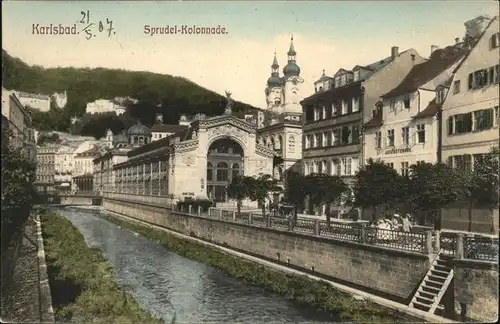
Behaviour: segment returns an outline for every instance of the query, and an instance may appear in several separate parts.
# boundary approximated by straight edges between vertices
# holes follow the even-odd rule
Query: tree
[[[372,220],[376,221],[376,211],[378,206],[382,205],[393,204],[394,200],[394,197],[399,197],[402,195],[400,191],[402,179],[400,175],[390,166],[380,161],[374,161],[373,159],[369,159],[366,165],[357,173],[354,188],[354,194],[355,204],[357,207],[368,208],[372,208]]]
[[[474,205],[491,209],[496,209],[499,205],[499,148],[494,146],[488,154],[478,156],[475,158],[473,171],[471,175],[470,183],[469,220],[468,230],[472,232],[472,206]],[[493,219],[492,221],[491,227],[494,228]]]
[[[232,179],[232,181],[228,187],[228,194],[229,198],[237,200],[237,213],[240,217],[241,211],[242,201],[249,197],[250,193],[249,189],[251,189],[249,185],[253,179],[253,178],[246,177],[238,175]]]
[[[305,199],[308,194],[308,187],[309,183],[305,177],[299,173],[295,172],[288,172],[286,179],[285,197],[289,201],[295,203],[297,209],[304,210],[304,203]]]
[[[264,174],[257,177],[247,177],[245,181],[248,187],[249,193],[248,191],[249,197],[252,201],[257,201],[261,205],[262,213],[265,216],[265,200],[269,197],[269,193],[273,192],[277,192],[282,191],[278,184],[278,181],[272,178],[272,175]]]
[[[313,173],[305,177],[307,183],[306,187],[307,195],[311,203],[316,206],[326,204],[336,203],[340,202],[341,197],[349,191],[348,185],[338,176],[334,176],[323,174],[317,174]],[[327,213],[327,223],[330,224],[331,213]]]
[[[423,223],[429,215],[435,215],[445,206],[449,204],[460,200],[468,196],[468,180],[465,174],[446,165],[442,164],[421,163],[410,167],[409,200],[412,206],[416,209],[420,223]]]
[[[474,163],[474,168],[471,181],[471,197],[474,203],[480,206],[486,206],[489,208],[493,208],[498,207],[499,201],[499,148],[494,146],[488,154],[478,156]]]
[[[20,235],[20,231],[28,218],[31,207],[35,198],[35,192],[33,184],[35,179],[35,165],[26,160],[19,149],[14,149],[10,146],[9,141],[12,135],[10,131],[2,126],[1,135],[1,162],[2,166],[1,171],[2,186],[1,207],[1,239],[2,247],[7,248],[12,238]]]

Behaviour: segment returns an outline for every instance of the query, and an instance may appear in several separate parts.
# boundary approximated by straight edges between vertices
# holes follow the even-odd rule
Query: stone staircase
[[[409,305],[409,307],[425,311],[433,315],[438,310],[444,310],[444,306],[440,304],[441,301],[453,278],[453,269],[447,266],[446,262],[438,255],[432,263],[430,268]]]

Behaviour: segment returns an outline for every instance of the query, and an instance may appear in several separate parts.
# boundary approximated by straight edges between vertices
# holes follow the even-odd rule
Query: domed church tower
[[[278,61],[276,55],[276,51],[274,54],[274,58],[273,62],[271,66],[271,75],[267,81],[267,86],[265,91],[266,95],[267,108],[270,109],[275,110],[280,108],[283,102],[282,80],[279,75],[279,66]]]
[[[290,46],[288,53],[288,61],[286,65],[283,70],[284,75],[283,79],[284,87],[284,103],[283,112],[288,113],[302,113],[302,108],[299,102],[303,99],[301,96],[301,88],[304,81],[300,76],[300,67],[297,65],[296,58],[297,53],[296,53],[293,41],[293,37],[292,35]]]

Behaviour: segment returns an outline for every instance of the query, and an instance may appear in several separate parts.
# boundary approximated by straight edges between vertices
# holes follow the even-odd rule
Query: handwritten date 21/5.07
[[[94,23],[91,19],[89,10],[85,11],[80,11],[80,19],[76,22],[85,26],[82,30],[85,34],[86,39],[88,40],[96,36],[97,33],[103,33],[103,32],[107,33],[107,36],[110,37],[116,33],[113,27],[113,21],[107,18],[106,18],[104,23],[102,20]]]

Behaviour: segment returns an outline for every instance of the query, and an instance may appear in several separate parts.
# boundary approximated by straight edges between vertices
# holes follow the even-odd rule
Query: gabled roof
[[[493,17],[479,37],[478,37],[476,41],[470,50],[465,56],[464,58],[457,66],[454,70],[453,73],[456,73],[468,57],[472,51],[483,37],[486,32],[491,26],[493,23],[493,22],[497,20],[499,16],[494,16],[496,17]]]
[[[440,74],[452,65],[464,58],[468,50],[457,46],[449,46],[443,49],[439,49],[433,52],[429,60],[414,66],[400,84],[390,91],[382,96],[382,98],[387,98],[402,95],[414,91]]]
[[[365,123],[364,127],[366,128],[379,127],[383,125],[382,114],[380,113],[378,113],[370,120],[366,123]]]
[[[346,70],[342,68],[338,70],[334,75],[334,77],[338,75],[340,75],[346,73],[352,73],[352,71]]]
[[[441,109],[442,105],[442,103],[437,104],[435,99],[431,100],[433,101],[430,101],[426,108],[417,114],[414,118],[415,119],[429,117],[435,116]]]
[[[373,69],[367,66],[356,65],[352,70],[353,71],[362,69],[367,70],[373,70]]]

